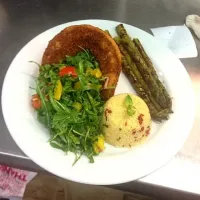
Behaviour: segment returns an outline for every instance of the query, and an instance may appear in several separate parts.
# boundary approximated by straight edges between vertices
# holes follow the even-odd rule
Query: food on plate
[[[65,58],[66,55],[70,56],[74,56],[79,52],[84,49],[89,49],[96,59],[99,64],[99,67],[103,76],[106,77],[105,85],[101,92],[102,98],[106,100],[113,96],[118,81],[119,75],[121,71],[121,54],[118,47],[112,38],[106,33],[102,30],[96,27],[89,25],[75,25],[66,28],[54,37],[49,43],[43,55],[42,61],[42,65],[49,64],[59,63],[60,60]]]
[[[90,162],[94,162],[93,156],[98,154],[104,150],[104,137],[101,133],[100,126],[100,122],[103,111],[104,102],[101,97],[100,93],[104,83],[105,78],[102,76],[102,72],[99,67],[100,66],[96,59],[87,48],[72,56],[63,57],[63,59],[53,64],[44,64],[39,67],[39,75],[36,81],[36,94],[33,95],[31,100],[32,106],[37,110],[37,119],[48,128],[51,136],[49,141],[51,146],[62,150],[66,152],[73,152],[76,156],[75,162],[83,155],[87,156]]]
[[[167,102],[167,108],[172,108],[172,102],[171,98],[168,93],[166,89],[159,79],[159,78],[153,66],[153,64],[148,56],[145,51],[139,39],[134,38],[133,41],[137,47],[146,63],[150,71],[150,75],[151,73],[153,77],[157,83],[157,84],[161,89],[162,90]]]
[[[138,39],[131,40],[122,24],[115,27],[119,36],[113,39],[108,30],[104,31],[96,27],[89,25],[75,25],[66,28],[54,37],[49,43],[43,54],[42,63],[39,67],[39,75],[36,81],[36,94],[32,95],[31,103],[33,107],[37,112],[37,119],[48,128],[51,136],[49,141],[51,146],[62,150],[66,152],[74,152],[76,157],[74,165],[82,155],[88,156],[90,163],[94,162],[93,156],[97,155],[104,150],[104,140],[112,145],[119,147],[131,147],[144,141],[150,133],[151,120],[151,116],[156,120],[161,121],[168,118],[172,105],[171,99],[165,88],[160,81],[151,61]],[[121,94],[113,97],[115,91],[121,70],[121,62],[123,67],[123,71],[127,76],[140,97],[130,94]]]
[[[157,102],[160,102],[160,105],[164,108],[166,108],[166,100],[161,90],[156,83],[153,77],[150,73],[150,71],[147,65],[141,55],[139,51],[126,33],[124,28],[122,26],[118,26],[117,29],[117,31],[119,35],[122,39],[121,41],[125,48],[128,52],[131,57],[138,67],[138,69],[140,72],[144,80],[147,84],[152,94]]]
[[[167,119],[169,113],[168,109],[163,109],[162,111],[160,106],[155,100],[151,94],[149,90],[147,85],[142,78],[139,71],[138,71],[137,67],[134,62],[132,62],[131,58],[122,45],[120,44],[119,39],[117,36],[116,38],[114,38],[116,42],[119,46],[120,50],[123,54],[122,57],[122,61],[123,71],[126,75],[134,87],[134,88],[139,96],[146,102],[148,106],[152,117],[157,120],[160,121],[164,119]]]
[[[109,31],[107,30],[104,31],[104,32],[111,37],[112,37]]]
[[[116,27],[116,30],[119,36],[115,38],[115,41],[118,45],[122,54],[122,67],[124,72],[127,76],[131,82],[136,91],[140,96],[146,102],[149,107],[151,115],[155,120],[160,121],[164,120],[168,118],[169,113],[172,113],[172,102],[170,97],[167,91],[164,86],[159,79],[157,74],[150,60],[141,44],[138,39],[131,40],[122,24],[121,24]]]
[[[102,131],[105,137],[105,141],[110,144],[117,147],[131,147],[135,145],[144,141],[150,133],[151,118],[148,107],[144,101],[139,97],[135,95],[131,94],[119,94],[111,98],[106,102],[104,107],[104,111],[101,124],[102,124]]]

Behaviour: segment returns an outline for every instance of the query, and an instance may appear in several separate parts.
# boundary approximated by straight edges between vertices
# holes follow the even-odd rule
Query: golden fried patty
[[[116,87],[121,69],[121,55],[119,50],[113,39],[106,33],[100,29],[96,27],[89,25],[75,25],[66,28],[54,37],[49,43],[43,55],[42,61],[42,65],[46,64],[50,64],[57,63],[67,55],[72,56],[76,55],[78,52],[82,51],[81,47],[85,49],[89,49],[94,56],[95,56],[97,60],[100,64],[100,68],[102,72],[103,76],[108,77],[107,83],[106,85],[109,89],[102,90],[102,97],[106,100],[113,96],[115,89],[112,87]]]

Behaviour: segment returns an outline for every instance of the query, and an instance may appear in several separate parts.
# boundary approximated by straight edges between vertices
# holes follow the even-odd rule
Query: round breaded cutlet
[[[63,30],[52,39],[49,43],[43,55],[42,61],[42,65],[59,63],[60,60],[65,58],[66,55],[73,56],[83,50],[80,48],[89,49],[96,58],[100,65],[100,68],[104,77],[108,77],[107,82],[107,88],[109,89],[102,90],[101,95],[106,100],[113,96],[118,80],[121,70],[121,54],[119,49],[114,40],[106,33],[100,29],[96,27],[89,25],[76,25],[67,27]]]

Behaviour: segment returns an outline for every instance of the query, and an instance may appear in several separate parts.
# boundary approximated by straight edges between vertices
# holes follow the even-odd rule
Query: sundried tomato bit
[[[104,112],[106,120],[107,122],[108,116],[107,114],[113,113],[111,112],[113,111],[109,109],[105,109],[105,112]]]
[[[136,134],[136,130],[134,129],[133,128],[132,134],[135,135]]]
[[[144,126],[142,126],[142,129],[141,127],[140,132],[144,131]]]
[[[106,109],[109,114],[112,113],[112,110],[108,109]]]
[[[143,119],[144,115],[142,114],[141,113],[138,117],[138,121],[141,126],[143,122]]]
[[[105,117],[105,118],[107,122],[107,117],[108,119],[107,114],[106,109],[104,113]]]
[[[127,126],[127,122],[125,122],[125,126]]]

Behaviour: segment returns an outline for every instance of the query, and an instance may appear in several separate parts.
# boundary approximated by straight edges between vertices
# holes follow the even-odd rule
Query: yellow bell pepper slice
[[[97,78],[99,78],[103,75],[102,74],[99,68],[97,68],[93,70],[92,75],[93,75]]]
[[[96,154],[98,154],[104,150],[105,149],[104,142],[104,136],[103,135],[99,135],[97,138],[97,141],[94,142],[93,147],[94,150]]]
[[[93,70],[92,68],[88,67],[86,70],[86,74],[89,75],[90,74],[96,77],[96,78],[100,78],[102,75],[102,74],[99,68],[97,68]]]
[[[62,84],[60,80],[59,79],[56,83],[56,85],[54,89],[54,97],[56,100],[60,100],[62,93]]]

